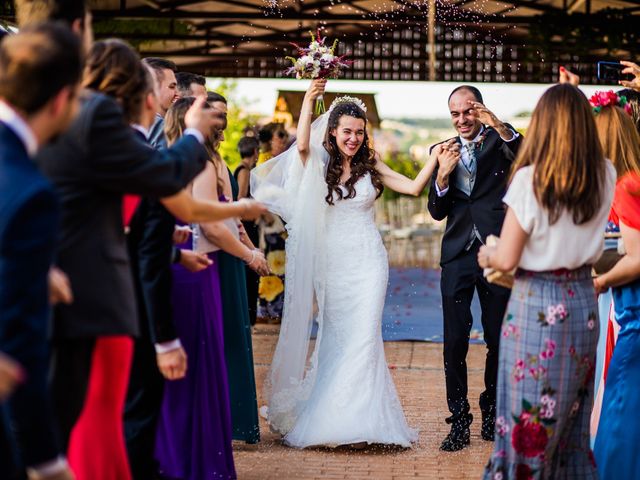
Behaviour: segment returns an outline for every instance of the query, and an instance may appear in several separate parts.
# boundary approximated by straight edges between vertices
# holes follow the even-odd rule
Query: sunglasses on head
[[[281,130],[276,133],[276,136],[277,134],[278,138],[283,139],[287,137],[288,135],[286,131]]]

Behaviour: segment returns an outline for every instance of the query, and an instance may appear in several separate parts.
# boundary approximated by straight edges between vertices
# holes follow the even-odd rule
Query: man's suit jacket
[[[172,239],[176,220],[164,207],[158,199],[143,197],[130,223],[130,229],[127,239],[138,295],[142,337],[150,338],[153,343],[161,343],[177,339],[177,333],[174,326],[171,297],[172,285],[172,276],[171,263],[173,246]]]
[[[185,136],[170,149],[156,151],[139,139],[125,122],[120,107],[112,98],[93,92],[83,92],[80,114],[66,133],[54,144],[42,151],[38,158],[42,169],[55,185],[62,202],[61,232],[56,263],[70,277],[75,299],[73,305],[56,308],[54,322],[54,337],[75,338],[108,335],[136,335],[138,331],[137,311],[133,283],[122,220],[122,193],[132,193],[144,196],[170,196],[184,188],[204,167],[207,157],[206,149],[191,135]]]
[[[441,264],[445,264],[455,258],[468,244],[474,223],[483,239],[491,234],[499,235],[504,221],[505,211],[502,200],[506,191],[506,183],[510,174],[512,164],[522,140],[522,135],[510,142],[505,142],[493,128],[487,127],[485,136],[481,146],[477,146],[475,151],[477,168],[474,186],[469,196],[456,187],[453,180],[456,174],[455,170],[450,174],[449,189],[443,197],[437,196],[435,184],[438,172],[437,167],[433,174],[429,194],[428,210],[435,220],[447,219],[446,228],[442,243]],[[462,168],[459,164],[455,169]]]
[[[174,325],[171,299],[172,281],[171,261],[173,245],[172,240],[176,220],[157,198],[146,197],[141,200],[130,222],[127,241],[136,288],[140,318],[141,336],[155,343],[167,342],[178,338]],[[136,131],[140,139],[147,142],[141,133]]]
[[[14,432],[19,443],[23,461],[30,466],[37,465],[56,458],[60,451],[57,444],[47,383],[49,356],[48,340],[50,316],[50,309],[48,301],[48,271],[53,260],[57,226],[59,218],[59,204],[52,186],[37,170],[35,162],[29,157],[22,141],[4,124],[0,122],[0,350],[20,363],[26,372],[26,379],[11,396],[8,406]]]
[[[154,148],[159,149],[167,147],[167,142],[166,137],[164,131],[165,124],[163,116],[157,115],[155,120],[149,131],[148,143]]]

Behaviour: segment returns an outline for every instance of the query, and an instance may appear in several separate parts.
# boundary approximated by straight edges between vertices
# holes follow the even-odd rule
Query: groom
[[[448,100],[452,123],[459,135],[446,143],[444,148],[459,150],[459,157],[451,156],[439,158],[439,164],[432,176],[428,207],[430,214],[437,220],[447,219],[441,254],[441,287],[444,322],[444,362],[448,408],[452,414],[446,421],[452,429],[439,447],[446,451],[459,451],[470,443],[470,425],[472,421],[468,399],[467,368],[466,359],[472,322],[470,307],[474,291],[478,292],[482,313],[481,317],[487,349],[484,380],[486,389],[480,396],[482,419],[481,435],[484,440],[493,441],[495,418],[496,390],[500,328],[510,293],[508,289],[487,283],[477,262],[477,252],[489,234],[499,235],[505,214],[502,201],[511,167],[522,139],[512,128],[502,122],[484,106],[481,92],[475,87],[464,85],[453,90]]]

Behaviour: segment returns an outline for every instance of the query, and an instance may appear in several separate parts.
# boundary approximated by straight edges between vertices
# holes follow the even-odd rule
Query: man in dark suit
[[[188,72],[178,72],[174,75],[176,76],[178,95],[182,98],[193,96],[207,95],[206,78],[200,75]]]
[[[145,65],[153,70],[155,77],[155,92],[158,104],[158,110],[156,113],[155,120],[149,131],[148,141],[155,148],[165,148],[167,144],[164,132],[164,118],[168,110],[171,106],[179,97],[178,86],[176,76],[177,68],[174,62],[162,58],[154,57],[148,57],[142,60]]]
[[[6,437],[8,430],[1,420],[0,478],[22,478],[25,468],[31,478],[72,479],[71,475],[57,438],[56,425],[47,383],[49,360],[48,336],[50,315],[48,274],[53,260],[60,211],[58,199],[51,184],[38,172],[33,158],[39,147],[66,129],[77,109],[77,86],[81,72],[80,41],[64,27],[46,24],[3,39],[0,49],[0,352],[20,365],[20,369],[14,372],[14,380],[20,381],[0,415],[10,421],[18,449],[12,452],[13,439]],[[12,459],[16,464],[16,472],[9,471]]]
[[[140,320],[140,335],[136,341],[124,418],[128,455],[133,478],[139,480],[153,478],[157,470],[154,453],[157,421],[163,398],[164,379],[177,380],[185,376],[187,365],[187,357],[178,337],[174,325],[171,299],[172,281],[171,263],[172,259],[172,238],[174,233],[175,219],[171,211],[182,217],[186,221],[193,221],[193,217],[185,218],[183,212],[176,210],[176,197],[166,199],[142,198],[131,220],[127,241],[134,275]],[[153,70],[149,66],[148,89],[137,123],[132,126],[142,141],[147,142],[150,127],[154,122],[158,106]],[[211,261],[204,255],[188,250],[180,251],[178,258],[173,259],[192,271],[197,271],[208,267]],[[171,210],[167,210],[164,201]]]
[[[211,111],[202,109],[203,101],[198,101],[186,115],[187,129],[183,138],[171,148],[160,152],[154,151],[139,140],[124,121],[121,108],[114,99],[94,92],[86,91],[82,93],[80,113],[67,132],[38,155],[38,163],[57,189],[62,205],[61,230],[56,264],[68,274],[74,291],[75,300],[72,305],[59,307],[55,311],[53,338],[53,397],[65,447],[83,405],[92,366],[92,355],[96,339],[101,336],[122,335],[137,335],[139,331],[133,284],[122,223],[122,194],[127,192],[153,196],[170,196],[182,190],[203,168],[208,157],[203,143],[216,119]],[[29,12],[34,12],[33,21],[42,21],[48,13],[52,18],[71,11],[78,18],[62,17],[69,25],[89,28],[84,3],[78,0],[44,1],[28,1],[29,9],[18,15],[24,23],[30,23]],[[67,9],[69,2],[75,8]]]
[[[132,281],[122,221],[122,194],[128,192],[144,195],[170,196],[180,191],[202,170],[208,154],[200,141],[210,129],[211,117],[201,109],[201,103],[195,106],[187,123],[194,133],[186,135],[170,149],[156,152],[143,144],[123,121],[120,108],[111,97],[85,91],[81,98],[81,109],[77,119],[66,134],[39,155],[39,162],[46,174],[56,186],[62,202],[62,221],[57,265],[69,275],[75,295],[74,304],[56,309],[54,328],[54,346],[55,350],[53,388],[64,436],[66,440],[82,407],[89,375],[94,341],[96,337],[107,335],[137,335],[139,331]]]
[[[459,135],[446,143],[445,148],[460,150],[459,160],[449,155],[446,160],[441,160],[432,178],[428,208],[434,220],[448,219],[442,244],[441,263],[442,271],[441,286],[444,322],[444,362],[448,408],[452,415],[446,420],[452,428],[440,448],[446,451],[460,450],[470,443],[470,426],[472,419],[467,395],[468,391],[466,358],[472,322],[470,307],[474,291],[478,291],[481,307],[484,336],[488,349],[485,368],[485,390],[480,397],[482,416],[481,436],[486,440],[493,440],[500,328],[510,293],[508,289],[488,283],[477,263],[477,251],[489,234],[499,235],[505,214],[502,202],[510,169],[521,141],[520,136],[485,107],[480,92],[473,86],[462,86],[455,89],[449,97],[449,106],[453,123]]]

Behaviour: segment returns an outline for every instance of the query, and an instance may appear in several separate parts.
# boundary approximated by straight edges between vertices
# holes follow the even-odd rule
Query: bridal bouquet
[[[285,58],[291,61],[293,65],[286,70],[287,75],[295,75],[297,79],[323,79],[338,78],[343,68],[349,66],[352,62],[344,59],[347,56],[335,56],[335,50],[338,43],[337,38],[333,43],[331,47],[327,47],[327,38],[321,36],[318,30],[317,37],[310,31],[311,39],[311,43],[306,49],[294,43],[291,44],[298,50],[299,58],[289,57]],[[326,109],[322,95],[316,99],[315,110],[316,114],[324,113]]]

